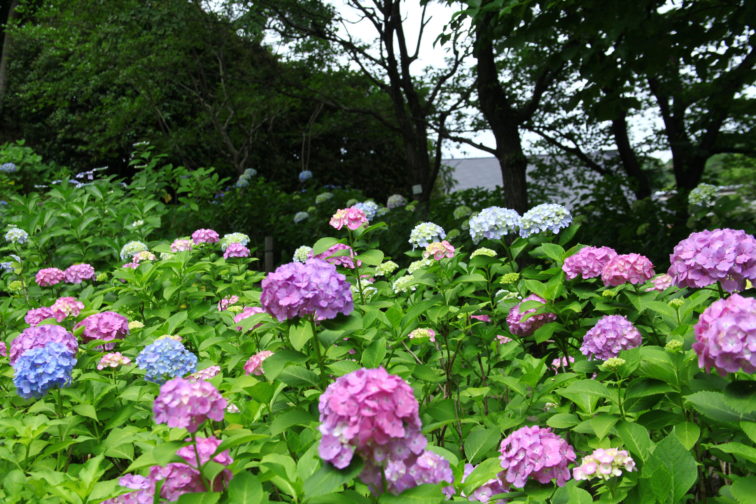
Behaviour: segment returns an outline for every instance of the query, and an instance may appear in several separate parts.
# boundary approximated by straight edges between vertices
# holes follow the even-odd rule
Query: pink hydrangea
[[[122,339],[129,334],[128,319],[120,314],[110,311],[100,313],[91,315],[87,317],[74,326],[74,328],[83,327],[82,338],[86,341],[96,340],[107,341]],[[103,349],[110,350],[115,347],[113,342],[102,346]]]
[[[622,475],[622,470],[630,472],[635,470],[635,462],[629,455],[627,451],[614,448],[604,449],[599,447],[591,454],[582,459],[580,466],[573,468],[573,476],[575,480],[587,480],[595,478],[601,479],[605,481],[613,477],[618,477]]]
[[[244,366],[244,370],[246,374],[251,375],[255,375],[260,376],[264,374],[262,364],[264,360],[273,355],[273,351],[263,350],[251,356],[247,361]]]
[[[486,503],[490,503],[492,496],[509,492],[509,484],[505,481],[506,472],[502,471],[494,478],[490,479],[473,491],[468,498],[469,501],[474,501]],[[466,464],[464,468],[464,473],[462,482],[463,484],[476,467],[471,464]],[[501,500],[497,500],[494,504],[503,504],[507,501]]]
[[[35,326],[47,319],[52,318],[57,319],[56,315],[51,307],[42,307],[38,308],[35,308],[28,310],[24,318],[26,323],[31,326]]]
[[[699,366],[709,371],[713,367],[722,375],[736,372],[740,369],[747,373],[754,373],[756,369],[756,299],[742,297],[736,293],[727,298],[715,301],[701,314],[695,328],[696,342],[691,346],[699,357]]]
[[[218,375],[221,371],[220,366],[214,365],[195,372],[189,375],[188,375],[187,379],[195,381],[200,380],[207,381],[213,378]]]
[[[369,223],[365,213],[357,208],[351,207],[344,209],[339,209],[332,217],[328,223],[337,230],[341,230],[345,226],[351,230],[357,230],[362,224]]]
[[[224,259],[235,258],[245,258],[250,256],[250,250],[245,246],[240,243],[230,243],[226,249],[223,255]]]
[[[610,260],[618,255],[614,249],[606,246],[598,247],[587,246],[576,253],[566,258],[562,268],[566,275],[566,279],[573,279],[580,275],[583,280],[600,276],[604,267]]]
[[[207,491],[200,475],[199,471],[183,463],[170,463],[165,466],[154,466],[150,468],[149,478],[152,482],[163,481],[160,492],[160,496],[170,502],[175,502],[183,495],[189,493],[195,493]]]
[[[551,363],[551,368],[557,373],[564,370],[568,369],[570,364],[574,363],[575,359],[570,356],[569,358],[563,356],[558,358],[553,359]]]
[[[677,286],[684,287],[704,287],[719,281],[723,289],[729,292],[744,290],[746,280],[756,280],[756,238],[742,230],[724,229],[716,229],[693,233],[675,246],[670,257],[670,267],[668,272],[674,279]]]
[[[36,273],[35,280],[38,285],[42,287],[51,286],[55,285],[65,280],[65,275],[63,271],[57,268],[46,268],[40,270]]]
[[[7,346],[5,342],[0,342],[0,356],[5,357],[7,357]]]
[[[653,263],[646,257],[637,253],[626,254],[618,255],[610,259],[604,267],[601,274],[603,282],[605,286],[618,286],[626,283],[637,284],[642,284],[654,276]]]
[[[505,344],[513,341],[512,339],[504,335],[497,335],[496,337],[497,341],[501,344]]]
[[[407,336],[411,339],[423,339],[427,338],[429,341],[433,342],[437,341],[435,340],[436,333],[433,329],[427,328],[417,328],[410,332]]]
[[[668,274],[660,274],[655,277],[651,280],[652,286],[651,286],[643,290],[647,292],[654,291],[663,291],[667,289],[672,286],[674,279]]]
[[[621,350],[626,350],[640,346],[642,337],[639,331],[626,317],[619,315],[608,315],[601,318],[586,334],[580,349],[583,354],[590,358],[597,358],[603,361],[617,356]]]
[[[60,343],[74,354],[78,351],[78,344],[76,338],[62,326],[54,325],[40,325],[42,326],[31,327],[26,329],[11,342],[10,355],[10,363],[12,366],[20,356],[27,351],[36,348],[40,348],[52,342]]]
[[[321,320],[334,318],[340,313],[347,315],[353,311],[353,301],[351,287],[345,276],[337,272],[335,266],[314,257],[303,263],[294,262],[280,266],[262,281],[261,303],[264,309],[280,321],[314,314],[317,320]]]
[[[194,244],[207,243],[214,243],[218,242],[220,238],[218,233],[211,229],[198,229],[192,233],[192,240]]]
[[[122,365],[127,365],[131,363],[131,359],[123,355],[119,352],[114,352],[106,354],[102,357],[97,365],[97,369],[100,370],[107,368],[116,368]]]
[[[255,307],[245,306],[242,312],[237,314],[234,318],[234,322],[238,323],[245,319],[257,314],[265,313],[264,309],[260,307]],[[243,326],[236,326],[236,330],[241,331],[243,330]],[[262,323],[254,325],[254,329],[262,325]]]
[[[70,316],[77,317],[84,308],[85,306],[82,302],[72,297],[59,297],[50,308],[55,318],[59,322]]]
[[[356,266],[359,267],[363,264],[359,259],[355,259],[355,255],[353,249],[348,245],[337,243],[332,246],[324,252],[315,256],[314,257],[325,261],[336,266],[341,266],[350,269],[354,269],[356,260]],[[343,250],[348,251],[348,255],[334,255]]]
[[[567,467],[569,463],[575,460],[576,456],[572,447],[563,439],[552,432],[550,428],[542,428],[538,426],[525,426],[515,431],[503,440],[500,447],[500,459],[502,468],[506,470],[506,479],[509,483],[518,488],[523,488],[528,478],[532,477],[540,483],[545,484],[556,478],[557,486],[563,486],[570,478],[570,472]]]
[[[226,401],[214,386],[208,382],[200,380],[193,381],[178,377],[167,381],[162,385],[158,397],[154,400],[153,409],[156,423],[165,423],[170,427],[185,428],[190,432],[196,432],[200,425],[207,419],[218,421],[223,420]]]
[[[455,247],[450,244],[447,240],[445,240],[438,242],[434,242],[427,245],[423,255],[424,258],[433,257],[434,260],[438,261],[444,258],[453,258],[455,254]]]
[[[521,337],[525,337],[529,336],[539,328],[549,322],[556,320],[556,315],[552,313],[545,313],[535,314],[538,308],[533,308],[527,309],[523,312],[520,311],[521,304],[528,301],[537,301],[545,305],[546,300],[535,294],[531,294],[520,303],[511,308],[507,317],[507,322],[510,332]]]
[[[192,240],[186,239],[176,239],[171,243],[170,247],[171,251],[175,253],[183,251],[189,251],[193,249],[194,243]]]
[[[211,460],[216,463],[227,466],[233,463],[233,459],[230,455],[229,450],[225,450],[218,454],[213,456],[223,441],[212,436],[207,438],[201,437],[196,437],[196,445],[192,443],[179,449],[176,454],[184,459],[191,466],[198,469],[197,462],[199,458],[199,464],[203,465]],[[192,438],[187,438],[186,441],[190,442]]]
[[[235,295],[225,297],[218,302],[217,307],[218,311],[224,311],[230,306],[238,302],[239,301],[239,297]]]
[[[89,280],[95,278],[95,270],[91,265],[85,263],[81,264],[76,264],[69,267],[64,271],[65,281],[69,283],[78,284],[85,280]]]
[[[477,315],[471,315],[470,318],[476,320],[487,323],[491,323],[491,319],[489,315],[481,314]]]

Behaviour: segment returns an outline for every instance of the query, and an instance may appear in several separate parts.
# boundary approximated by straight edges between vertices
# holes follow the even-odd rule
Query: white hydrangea
[[[121,259],[124,260],[128,259],[140,252],[148,250],[147,245],[140,241],[130,241],[124,245],[121,249],[120,254]]]
[[[520,228],[521,219],[518,213],[512,209],[493,206],[483,210],[469,220],[469,229],[472,240],[477,243],[484,238],[488,239],[497,240],[508,234],[516,232]]]
[[[220,243],[222,250],[225,251],[230,244],[235,243],[239,243],[244,246],[245,246],[249,243],[250,239],[248,235],[243,233],[237,232],[225,234],[221,239]]]
[[[298,247],[295,251],[293,255],[293,261],[303,263],[307,261],[311,256],[312,258],[312,253],[313,249],[311,247],[303,245],[303,246]]]
[[[425,258],[420,260],[414,261],[408,266],[408,274],[412,274],[416,271],[425,267],[432,265],[434,261],[429,258]]]
[[[401,207],[407,205],[407,199],[400,194],[394,194],[389,196],[387,200],[386,207],[389,209],[393,209]]]
[[[308,213],[304,211],[300,211],[295,214],[293,220],[294,223],[299,223],[309,218],[309,214]]]
[[[564,206],[556,204],[547,203],[536,206],[524,214],[521,219],[520,236],[525,237],[547,230],[556,233],[570,225],[572,221],[572,217],[570,213]]]
[[[405,275],[395,280],[392,286],[392,290],[397,294],[416,290],[415,279],[412,275]]]
[[[444,229],[440,226],[431,222],[424,222],[415,226],[411,232],[409,242],[414,248],[419,247],[425,248],[430,243],[443,240],[446,236]]]
[[[24,230],[13,225],[5,234],[5,240],[11,243],[23,244],[27,242],[29,234]]]
[[[398,269],[398,264],[393,261],[388,260],[376,266],[374,274],[376,276],[386,276],[392,273]]]

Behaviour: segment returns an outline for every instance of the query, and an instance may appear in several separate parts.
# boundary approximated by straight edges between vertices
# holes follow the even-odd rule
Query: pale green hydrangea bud
[[[665,350],[674,353],[681,351],[683,347],[683,343],[682,340],[676,339],[671,339],[665,346]]]
[[[610,290],[606,290],[602,292],[602,297],[611,298],[613,298],[618,294],[614,291]]]
[[[499,283],[504,285],[516,283],[519,279],[521,274],[514,272],[511,273],[508,273],[504,275],[500,278]]]
[[[392,273],[398,269],[398,264],[393,261],[388,260],[382,263],[376,267],[374,275],[377,276],[387,276]]]
[[[668,305],[676,309],[677,309],[683,306],[685,300],[678,298],[674,299],[673,299],[668,302]]]
[[[18,280],[14,280],[16,281],[11,281],[8,285],[8,289],[12,292],[20,292],[23,290],[24,286],[22,282]]]
[[[609,371],[616,371],[625,365],[626,361],[624,359],[617,357],[608,358],[604,363],[599,366],[602,370]]]
[[[496,254],[497,255],[495,251],[491,249],[483,247],[481,247],[472,252],[471,257],[471,258],[479,256],[496,257]]]
[[[428,258],[426,258],[410,263],[408,269],[408,273],[411,274],[420,269],[431,265],[434,261]]]
[[[313,250],[310,246],[302,246],[298,247],[295,251],[293,255],[293,260],[296,262],[305,263],[312,255]]]
[[[395,280],[392,286],[393,291],[397,294],[416,290],[416,286],[414,285],[415,279],[412,275],[405,275]]]

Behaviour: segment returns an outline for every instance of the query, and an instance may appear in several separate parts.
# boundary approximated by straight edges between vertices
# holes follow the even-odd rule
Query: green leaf
[[[668,352],[658,347],[650,346],[640,348],[640,373],[646,376],[669,384],[676,385],[678,384],[676,373],[676,367],[671,358]]]
[[[752,502],[756,493],[756,476],[749,476],[737,479],[729,488],[733,497],[738,500],[740,504],[748,504]]]
[[[501,437],[499,430],[481,428],[479,427],[470,432],[466,437],[464,443],[465,454],[468,460],[471,464],[475,464],[478,460],[497,445]]]
[[[229,502],[235,503],[254,504],[261,504],[263,500],[263,490],[262,485],[257,477],[249,471],[245,471],[235,474],[228,487],[228,492]]]
[[[362,462],[355,458],[349,466],[342,470],[338,470],[328,463],[324,463],[317,471],[304,482],[304,494],[308,499],[328,494],[334,492],[342,485],[351,482],[359,473],[362,469]]]
[[[642,461],[646,461],[654,445],[651,440],[647,429],[640,424],[623,421],[615,425],[615,431],[622,440],[625,447],[636,457]]]
[[[741,421],[756,421],[756,413],[752,410],[738,410],[738,403],[727,398],[723,393],[712,391],[701,391],[690,395],[684,396],[685,401],[691,404],[697,411],[710,419],[720,423],[732,426],[738,426]]]
[[[620,419],[617,416],[605,414],[601,414],[592,417],[590,420],[591,427],[599,440],[604,439],[615,424]]]
[[[220,498],[222,494],[219,492],[205,492],[201,493],[187,493],[180,496],[177,502],[179,504],[213,504],[217,503]]]
[[[590,493],[578,487],[576,480],[571,480],[564,486],[557,489],[552,500],[552,504],[589,504],[594,502]]]
[[[373,249],[358,255],[357,259],[361,261],[365,264],[369,266],[374,266],[378,265],[382,262],[384,257],[384,253],[381,250]]]
[[[572,383],[566,388],[561,390],[557,390],[557,393],[575,403],[579,408],[587,413],[592,414],[595,410],[599,398],[606,398],[610,397],[610,393],[606,386],[594,380],[580,380]]]
[[[273,436],[285,431],[295,425],[306,425],[315,419],[306,411],[298,408],[294,408],[282,413],[277,413],[271,424],[270,431]]]
[[[93,405],[87,404],[81,404],[73,407],[73,411],[80,415],[93,419],[97,421],[98,420],[96,410]]]
[[[756,463],[756,448],[737,442],[730,442],[717,445],[708,445],[713,449],[717,449],[741,459],[748,460],[749,462]]]
[[[474,470],[468,475],[463,484],[463,490],[468,496],[476,489],[487,482],[489,480],[496,477],[498,473],[502,471],[501,463],[498,457],[493,457],[487,459],[476,466]]]
[[[298,324],[289,326],[289,340],[295,351],[300,351],[311,338],[312,340],[313,334],[312,326],[308,321],[300,320]]]
[[[374,368],[378,367],[386,356],[386,338],[380,337],[371,343],[363,352],[361,361],[364,366],[368,368]]]
[[[697,468],[695,460],[688,450],[678,441],[676,436],[670,434],[658,444],[649,458],[644,464],[641,475],[641,483],[644,487],[649,488],[659,501],[673,503],[681,502],[683,497],[695,482],[697,478]]]
[[[756,422],[743,421],[739,423],[741,428],[753,443],[756,443]]]
[[[331,237],[325,237],[318,240],[313,246],[313,254],[316,255],[320,254],[324,252],[337,243],[339,243],[338,239]]]
[[[576,415],[567,413],[560,413],[552,416],[546,421],[547,425],[553,428],[560,429],[571,428],[578,424],[580,421]]]
[[[672,432],[687,450],[691,450],[700,437],[700,429],[695,423],[685,421],[674,426]]]
[[[411,488],[403,492],[399,495],[394,495],[387,493],[383,494],[379,500],[379,504],[437,504],[444,501],[445,497],[441,490],[442,485],[431,485],[426,484]]]
[[[319,385],[319,381],[317,375],[311,371],[302,367],[296,366],[288,366],[278,375],[278,379],[288,385],[296,387],[303,386],[313,386],[317,387]]]

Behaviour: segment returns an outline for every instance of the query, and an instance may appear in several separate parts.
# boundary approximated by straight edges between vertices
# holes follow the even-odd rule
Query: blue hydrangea
[[[161,337],[153,343],[144,348],[137,357],[136,362],[137,366],[145,371],[145,379],[150,382],[161,383],[176,377],[182,377],[197,370],[197,356],[186,349],[182,343],[170,337]]]
[[[250,239],[248,235],[243,233],[237,232],[225,234],[220,240],[220,246],[224,252],[231,243],[239,243],[244,246],[245,246],[249,243]]]
[[[147,245],[142,242],[138,241],[132,241],[125,244],[122,248],[120,252],[120,256],[122,260],[128,259],[135,255],[136,253],[144,251],[148,249]]]
[[[430,243],[443,240],[446,236],[444,229],[440,226],[431,222],[424,222],[415,226],[411,232],[409,242],[414,248],[419,247],[424,248]]]
[[[8,162],[1,165],[0,166],[0,172],[7,173],[13,173],[17,171],[18,170],[17,166],[13,163],[12,162]]]
[[[14,268],[13,267],[13,263],[9,262],[0,262],[0,270],[2,270],[2,272],[12,272]]]
[[[298,178],[300,182],[305,182],[309,180],[313,177],[313,173],[309,170],[304,170],[299,173]]]
[[[515,233],[519,229],[521,220],[520,216],[516,211],[511,209],[493,206],[483,210],[469,220],[469,230],[473,241],[477,243],[484,238],[497,240],[508,234]]]
[[[374,201],[368,200],[369,201],[359,202],[353,205],[353,208],[356,208],[364,212],[368,221],[372,221],[375,217],[379,209],[379,207]]]
[[[28,233],[22,229],[17,227],[13,226],[6,232],[5,236],[5,240],[11,243],[23,244],[27,242],[28,238]]]
[[[299,223],[309,218],[309,216],[308,212],[302,211],[300,211],[295,214],[293,218],[294,223]]]
[[[58,342],[50,342],[44,346],[28,350],[17,359],[14,365],[14,384],[20,397],[25,399],[44,396],[49,389],[63,387],[70,384],[72,371],[76,363],[76,358],[68,348]]]
[[[531,209],[522,216],[521,221],[520,236],[525,237],[548,230],[554,233],[556,233],[570,225],[572,221],[572,217],[569,211],[561,205],[548,203],[539,205]]]
[[[247,168],[239,177],[235,185],[237,188],[241,188],[249,186],[250,181],[257,173],[256,169],[251,168]]]

